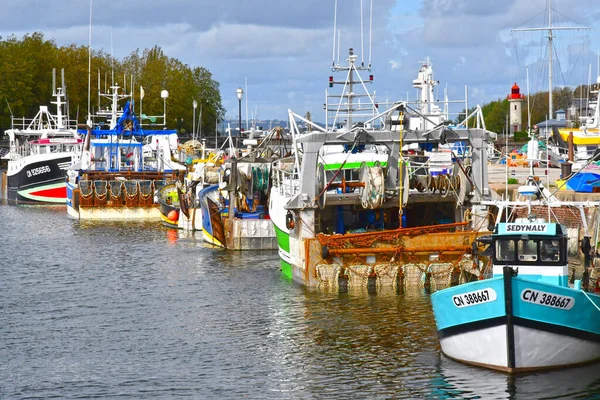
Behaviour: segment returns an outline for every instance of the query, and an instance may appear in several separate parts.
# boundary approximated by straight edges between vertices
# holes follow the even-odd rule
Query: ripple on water
[[[372,296],[365,293],[338,294],[308,290],[281,278],[276,252],[243,253],[226,252],[204,245],[199,237],[148,223],[87,223],[66,219],[64,207],[0,207],[0,259],[9,261],[0,263],[0,398],[201,398],[308,399],[371,398],[467,398],[504,399],[558,397],[585,397],[600,390],[596,366],[581,369],[513,377],[463,365],[441,357],[428,295],[420,291],[397,294],[393,292]]]

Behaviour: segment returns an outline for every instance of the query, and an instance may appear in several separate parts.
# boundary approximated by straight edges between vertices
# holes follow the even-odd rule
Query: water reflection
[[[473,399],[477,398],[488,399],[556,399],[560,398],[569,399],[600,399],[600,377],[598,364],[591,364],[585,366],[560,370],[527,374],[511,375],[469,366],[462,364],[441,356],[439,362],[438,377],[432,381],[432,397],[442,399],[457,398]]]
[[[587,398],[600,391],[597,366],[513,377],[456,363],[441,356],[428,293],[414,289],[401,294],[391,289],[372,295],[362,289],[345,294],[308,289],[282,278],[277,252],[228,252],[205,245],[200,235],[171,230],[155,223],[123,222],[86,222],[67,219],[64,207],[0,207],[1,237],[0,258],[8,261],[0,264],[0,356],[0,398],[68,398],[72,397],[139,398],[215,398],[297,399],[384,398],[414,399],[463,398],[504,399],[537,398]]]

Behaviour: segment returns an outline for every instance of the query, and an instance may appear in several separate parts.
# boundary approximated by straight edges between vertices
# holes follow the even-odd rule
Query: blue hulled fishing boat
[[[582,290],[580,281],[575,281],[573,287],[569,287],[567,249],[567,230],[563,225],[542,219],[532,214],[531,197],[540,198],[542,189],[532,178],[529,184],[519,189],[520,194],[529,196],[529,214],[527,218],[519,218],[512,222],[498,222],[492,235],[478,239],[479,246],[488,246],[483,253],[490,256],[493,269],[491,277],[438,291],[431,296],[442,352],[450,358],[467,363],[511,373],[562,367],[585,363],[600,359],[600,296]]]

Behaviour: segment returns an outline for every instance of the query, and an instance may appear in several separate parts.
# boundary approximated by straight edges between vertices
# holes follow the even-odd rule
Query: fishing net
[[[106,204],[108,193],[108,186],[106,181],[98,180],[93,182],[94,190],[94,206],[102,206]]]
[[[88,207],[93,205],[93,182],[89,180],[82,180],[79,182],[80,196],[81,194],[80,201],[80,206]]]
[[[152,182],[151,180],[139,180],[138,184],[140,195],[140,205],[147,206],[153,204],[153,192],[154,194]]]
[[[93,189],[92,182],[88,180],[81,180],[79,183],[80,192],[82,197],[85,198],[90,198],[93,194]]]
[[[132,206],[136,206],[138,203],[138,182],[134,180],[129,180],[124,182],[126,201],[126,206],[130,207]]]
[[[117,206],[122,205],[122,188],[123,184],[122,181],[116,180],[113,180],[109,181],[109,187],[111,195],[111,199],[113,206]]]

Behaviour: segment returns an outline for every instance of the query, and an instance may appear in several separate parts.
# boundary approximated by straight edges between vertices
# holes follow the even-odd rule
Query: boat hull
[[[517,276],[509,278],[501,277],[469,283],[436,292],[431,296],[442,352],[450,358],[467,363],[507,372],[521,372],[565,367],[600,360],[600,297],[570,288],[538,282]],[[506,285],[506,278],[511,281]]]
[[[65,204],[66,200],[66,170],[71,164],[73,160],[70,153],[60,154],[51,154],[46,157],[38,156],[30,156],[14,161],[9,161],[7,172],[7,198],[10,203],[45,204]]]

